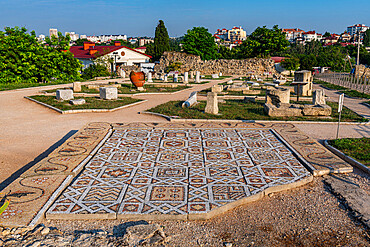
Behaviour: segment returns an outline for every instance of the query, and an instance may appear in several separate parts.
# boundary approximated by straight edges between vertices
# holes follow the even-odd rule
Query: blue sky
[[[74,31],[79,34],[95,35],[104,34],[126,34],[130,36],[154,36],[154,30],[159,20],[163,19],[171,37],[181,36],[194,26],[203,26],[213,33],[218,28],[231,28],[235,26],[242,26],[250,34],[256,27],[265,25],[271,27],[276,23],[281,28],[300,28],[306,31],[313,30],[320,32],[326,31],[340,33],[344,31],[347,26],[359,23],[370,25],[370,0],[355,0],[351,1],[337,0],[313,0],[309,1],[275,0],[236,0],[232,1],[210,0],[186,0],[180,1],[172,0],[133,0],[127,1],[111,0],[0,0],[0,27],[2,31],[4,26],[24,26],[30,30],[35,30],[37,34],[48,34],[49,28],[56,28],[60,31]]]

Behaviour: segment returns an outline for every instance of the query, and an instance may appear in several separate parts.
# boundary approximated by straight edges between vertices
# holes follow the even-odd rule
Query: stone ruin
[[[193,91],[195,92],[192,92],[187,100],[182,104],[182,108],[189,108],[196,104],[197,102],[197,91]]]
[[[56,92],[56,99],[61,101],[74,99],[73,92],[73,90],[71,89],[58,89]]]
[[[113,100],[117,99],[117,91],[118,91],[116,87],[100,87],[99,90],[100,95],[100,99],[109,100]]]
[[[218,108],[218,104],[217,93],[213,92],[208,92],[207,95],[207,102],[205,110],[205,113],[214,114],[214,115],[218,114],[219,110]]]
[[[324,91],[319,89],[314,92],[313,103],[312,105],[290,104],[290,90],[286,88],[276,88],[274,89],[266,90],[266,95],[264,107],[265,111],[269,116],[276,117],[304,116],[330,116],[332,111],[331,107],[325,104],[325,100]]]
[[[312,96],[312,84],[313,78],[311,72],[306,70],[302,70],[304,71],[296,71],[294,75],[294,82],[292,83],[298,83],[294,85],[294,91],[296,95],[303,96]]]

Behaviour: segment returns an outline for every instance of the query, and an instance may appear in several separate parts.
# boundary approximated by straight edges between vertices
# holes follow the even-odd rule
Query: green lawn
[[[45,86],[56,85],[63,84],[67,84],[72,82],[49,82],[47,83],[0,83],[0,91],[12,90],[17,89],[34,87]]]
[[[355,90],[350,89],[337,85],[336,85],[326,82],[320,80],[314,79],[314,83],[320,84],[321,85],[327,88],[339,91],[340,92],[345,94],[346,95],[351,97],[362,98],[370,99],[370,94],[363,93]]]
[[[250,90],[259,90],[261,91],[260,94],[243,94],[243,92],[241,91],[228,91],[226,90],[222,92],[226,92],[228,93],[224,95],[227,96],[259,96],[265,96],[266,89],[251,88],[250,86]],[[211,88],[206,89],[202,90],[198,93],[201,95],[205,95],[209,92],[211,92]],[[219,95],[222,96],[222,94]]]
[[[53,96],[36,95],[34,96],[30,96],[30,99],[31,98],[49,105],[59,109],[63,111],[69,110],[84,109],[112,109],[126,105],[141,101],[141,100],[128,97],[123,97],[119,98],[116,100],[103,100],[97,97],[75,97],[75,99],[78,99],[83,98],[86,100],[86,104],[82,105],[72,105],[67,101],[59,101]]]
[[[323,117],[270,117],[264,112],[263,101],[245,103],[241,100],[226,100],[226,103],[219,103],[219,115],[206,114],[204,111],[206,105],[206,101],[201,101],[196,105],[191,108],[181,108],[183,101],[171,101],[148,110],[148,111],[163,114],[169,116],[176,116],[187,119],[221,119],[244,120],[273,120],[296,121],[317,121],[334,122],[338,121],[338,111],[337,113],[338,103],[328,102],[328,105],[332,107],[332,113],[331,118]],[[366,122],[367,120],[358,115],[354,112],[343,106],[341,121],[346,122]],[[298,102],[301,104],[311,102]]]
[[[217,78],[213,79],[212,76],[213,75],[206,75],[202,78],[201,79],[219,80],[226,79],[226,78],[230,78],[232,76],[219,76],[219,78]]]
[[[343,138],[345,139],[340,139],[330,140],[329,143],[331,145],[347,155],[355,159],[365,165],[370,166],[370,138]]]
[[[170,93],[175,92],[189,88],[191,87],[187,86],[178,86],[174,88],[166,87],[156,87],[153,85],[144,85],[145,91],[140,91],[136,90],[136,87],[131,84],[121,84],[121,87],[117,88],[119,94],[127,94],[148,93]],[[90,89],[86,86],[83,85],[81,88],[81,93],[84,93],[99,94],[99,89]],[[55,90],[47,90],[46,92],[50,93],[54,93],[58,89],[53,89]]]

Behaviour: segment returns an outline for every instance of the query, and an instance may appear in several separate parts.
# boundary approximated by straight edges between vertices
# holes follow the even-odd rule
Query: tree
[[[153,47],[149,47],[149,49],[148,54],[152,56],[154,61],[155,60],[159,60],[159,59],[165,51],[169,51],[170,50],[169,37],[167,30],[164,24],[163,20],[159,20],[159,22],[156,28],[155,33],[154,43]]]
[[[364,34],[363,43],[363,44],[365,47],[369,47],[370,45],[370,29],[367,29]]]
[[[280,30],[276,24],[272,29],[269,29],[265,26],[257,28],[250,36],[241,46],[242,51],[242,58],[253,57],[268,57],[272,55],[283,51],[287,49],[290,43],[286,39],[284,33]]]
[[[217,47],[214,41],[213,35],[207,31],[209,30],[203,27],[195,27],[191,30],[188,30],[186,35],[184,37],[183,46],[183,50],[187,53],[197,55],[201,57],[201,59],[206,60],[216,59],[217,57]]]
[[[281,63],[283,67],[284,68],[288,70],[292,70],[294,71],[298,70],[299,66],[300,66],[300,62],[299,58],[295,57],[291,57],[293,58],[288,58],[284,59]]]
[[[42,44],[38,42],[34,31],[28,33],[26,28],[13,27],[15,28],[6,27],[4,32],[0,32],[0,83],[43,82],[54,80],[70,81],[80,79],[79,71],[81,67],[81,63],[77,60],[69,50],[69,46],[65,44],[69,42],[68,37],[64,37],[60,34],[60,38],[48,40],[49,44]]]
[[[325,32],[323,36],[324,37],[330,37],[331,36],[330,32]]]
[[[82,39],[80,38],[76,40],[74,45],[72,46],[83,46],[84,41],[85,42],[89,42],[90,41],[86,39]]]

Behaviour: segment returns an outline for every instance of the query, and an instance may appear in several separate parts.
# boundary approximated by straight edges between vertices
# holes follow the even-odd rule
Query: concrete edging
[[[25,98],[39,104],[58,112],[58,113],[65,114],[85,113],[94,113],[111,112],[125,108],[126,108],[140,104],[145,102],[149,100],[141,100],[137,102],[130,104],[121,106],[116,108],[110,109],[87,109],[69,110],[63,111],[55,107],[51,106],[47,104],[36,100],[26,96],[23,97]]]
[[[302,124],[334,124],[338,122],[327,122],[307,121],[286,121],[280,120],[282,121],[276,120],[235,120],[229,119],[231,120],[225,119],[190,119],[176,118],[162,114],[148,111],[143,111],[145,112],[140,112],[142,113],[156,115],[165,118],[171,122],[205,122],[213,121],[218,122],[231,122],[240,123],[244,122],[248,123],[281,123]],[[341,122],[341,124],[346,125],[370,125],[370,121],[368,122]]]
[[[368,167],[345,154],[329,144],[327,139],[324,142],[324,146],[327,148],[333,153],[351,165],[360,169],[368,174],[370,174],[370,170]]]

